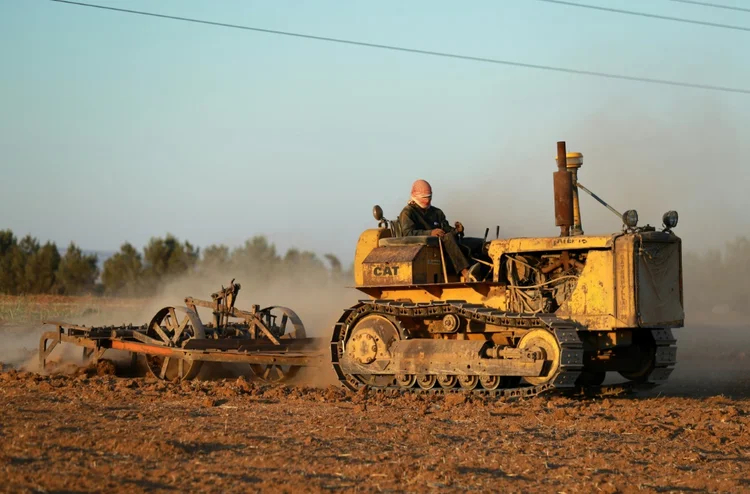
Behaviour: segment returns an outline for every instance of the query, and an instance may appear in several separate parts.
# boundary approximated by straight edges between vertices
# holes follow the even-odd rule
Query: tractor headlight
[[[664,225],[667,229],[672,229],[676,227],[678,222],[678,213],[672,210],[664,213],[662,220]]]
[[[636,228],[638,221],[638,214],[636,210],[627,210],[622,216],[622,220],[625,225],[630,228]]]

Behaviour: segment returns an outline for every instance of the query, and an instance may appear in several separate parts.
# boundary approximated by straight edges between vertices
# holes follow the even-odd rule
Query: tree
[[[31,288],[33,280],[27,278],[26,267],[29,262],[30,258],[34,256],[39,250],[40,246],[37,240],[29,235],[25,235],[18,243],[12,254],[10,268],[14,282],[13,294],[25,294],[32,293]]]
[[[16,254],[17,248],[17,240],[11,230],[0,230],[0,293],[11,294],[15,294],[17,291],[16,272],[12,269],[13,262],[13,258]]]
[[[342,265],[338,257],[333,254],[329,253],[324,255],[324,258],[328,261],[330,265],[331,273],[332,277],[337,278],[341,277],[342,271]]]
[[[186,241],[182,244],[172,234],[167,234],[166,238],[152,238],[144,250],[145,272],[146,277],[149,283],[157,283],[166,277],[183,274],[194,266],[199,257],[199,250]]]
[[[0,256],[4,256],[11,248],[17,245],[17,240],[12,231],[10,230],[0,230]]]
[[[47,242],[42,248],[37,240],[28,234],[18,242],[11,230],[0,231],[0,292],[11,294],[25,294],[52,293],[55,288],[55,275],[60,262],[60,256],[55,244]]]
[[[283,259],[283,264],[284,272],[287,276],[291,276],[297,278],[301,281],[312,281],[317,280],[324,275],[327,275],[327,271],[323,262],[312,251],[301,251],[293,247],[287,251]]]
[[[204,249],[201,264],[201,268],[204,272],[208,272],[216,270],[221,270],[227,267],[230,262],[230,252],[228,247],[223,245],[212,245]]]
[[[24,284],[24,293],[43,294],[53,293],[57,288],[56,284],[57,280],[57,273],[61,261],[61,257],[57,247],[54,243],[48,242],[43,246],[36,248],[33,254],[29,255],[25,267]]]
[[[59,268],[57,274],[58,285],[62,293],[72,295],[84,293],[93,291],[99,274],[96,254],[84,255],[81,250],[72,241],[60,262]]]
[[[353,280],[353,264],[345,271],[341,262],[338,257],[330,253],[323,256],[330,263],[330,272],[332,281],[336,283],[351,283]]]
[[[102,274],[102,282],[106,293],[111,294],[121,294],[134,295],[139,291],[141,279],[143,275],[143,269],[142,256],[131,244],[126,242],[121,246],[120,251],[115,254],[104,262]]]
[[[281,257],[274,246],[264,235],[250,238],[239,248],[231,249],[223,245],[210,245],[200,259],[200,250],[187,241],[181,242],[170,233],[164,238],[152,238],[141,254],[131,243],[124,243],[118,252],[105,262],[101,274],[102,285],[96,286],[99,273],[96,255],[86,255],[72,241],[62,258],[55,243],[47,241],[43,246],[30,234],[18,240],[11,230],[0,230],[0,293],[11,294],[55,293],[76,294],[95,291],[102,287],[107,294],[136,295],[147,286],[155,288],[169,277],[181,275],[194,269],[199,261],[200,273],[225,272],[230,269],[240,278],[252,280],[257,283],[267,283],[278,277],[289,277],[296,282],[320,283],[330,281],[337,283],[352,277],[352,269],[343,270],[341,261],[333,254],[325,254],[321,260],[314,252],[291,248]],[[738,241],[733,250],[745,250],[745,245]]]
[[[265,236],[256,236],[245,242],[244,246],[234,250],[231,255],[231,268],[255,277],[261,281],[267,281],[271,276],[280,263],[280,259],[276,252],[275,246],[269,243]]]

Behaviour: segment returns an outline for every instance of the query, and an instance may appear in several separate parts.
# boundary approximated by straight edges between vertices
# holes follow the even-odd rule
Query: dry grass
[[[0,324],[38,323],[45,320],[68,320],[86,315],[130,311],[144,305],[144,299],[109,298],[105,297],[86,296],[74,297],[70,296],[40,295],[16,296],[0,295]]]

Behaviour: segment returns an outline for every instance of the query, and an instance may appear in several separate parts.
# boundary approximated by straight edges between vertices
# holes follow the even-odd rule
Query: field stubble
[[[745,357],[750,345],[744,320],[721,325],[712,316],[695,326],[675,331],[679,342],[678,365],[669,384],[645,394],[599,399],[575,399],[552,395],[507,403],[455,395],[444,397],[353,394],[331,385],[331,369],[309,369],[297,385],[266,386],[237,377],[169,384],[144,377],[114,375],[116,366],[105,361],[98,366],[79,366],[80,352],[59,362],[56,372],[46,375],[23,370],[34,355],[38,325],[6,324],[0,331],[4,344],[0,358],[5,364],[0,375],[0,443],[0,492],[64,491],[329,491],[423,491],[662,492],[735,492],[750,489],[750,359]],[[94,300],[79,304],[63,300],[54,308],[28,309],[25,314],[84,316],[87,320],[106,319],[106,304],[119,302]],[[140,302],[127,301],[122,314],[141,312]]]

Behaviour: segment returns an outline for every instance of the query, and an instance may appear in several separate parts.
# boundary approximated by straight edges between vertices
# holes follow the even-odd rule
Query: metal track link
[[[334,327],[331,344],[331,361],[339,379],[346,388],[356,391],[366,386],[373,392],[392,394],[412,393],[433,395],[451,393],[459,393],[486,396],[496,398],[519,398],[530,397],[556,389],[575,389],[575,383],[583,367],[583,344],[578,335],[578,325],[574,322],[559,318],[553,314],[528,314],[499,311],[480,304],[470,304],[463,301],[438,301],[430,303],[412,303],[389,300],[364,300],[344,312]],[[349,331],[357,320],[365,315],[374,313],[420,319],[441,317],[447,314],[455,314],[474,321],[513,328],[536,329],[547,329],[556,337],[561,349],[559,374],[549,383],[491,390],[483,389],[470,390],[458,388],[445,389],[437,387],[432,389],[408,388],[396,386],[382,387],[367,386],[354,377],[346,374],[341,370],[340,361],[343,355],[345,342]],[[408,330],[398,328],[405,334],[401,335],[408,339]]]
[[[665,382],[673,371],[677,361],[676,357],[677,353],[676,340],[672,334],[672,330],[668,328],[662,329],[655,329],[651,331],[653,337],[656,345],[654,369],[648,377],[648,382],[656,384]]]

